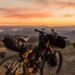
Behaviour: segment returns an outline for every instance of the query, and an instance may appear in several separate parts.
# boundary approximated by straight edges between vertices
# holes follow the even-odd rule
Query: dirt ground
[[[65,49],[58,49],[62,52],[63,58],[63,65],[59,75],[75,75],[75,50],[72,45],[68,45]],[[2,48],[1,47],[1,49],[2,49]],[[3,47],[3,49],[4,49],[4,48]],[[0,75],[1,75],[1,74],[0,73]]]
[[[70,46],[69,44],[65,49],[61,50],[63,55],[63,65],[61,70],[60,75],[75,75],[75,50],[72,45]]]

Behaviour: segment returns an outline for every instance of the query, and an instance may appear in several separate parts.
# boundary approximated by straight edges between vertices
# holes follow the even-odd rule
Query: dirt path
[[[63,66],[61,70],[60,75],[75,75],[75,50],[72,46],[68,46],[66,49],[62,50],[63,58]]]

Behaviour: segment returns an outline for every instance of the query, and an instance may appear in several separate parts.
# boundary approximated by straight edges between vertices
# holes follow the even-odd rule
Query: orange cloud
[[[11,8],[12,9],[4,8],[0,8],[0,12],[4,12],[4,15],[11,14],[17,14],[20,10],[19,9]]]
[[[37,17],[38,18],[49,17],[53,16],[53,14],[49,12],[41,11],[32,11],[28,9],[18,9],[12,8],[10,9],[0,8],[0,12],[3,11],[1,12],[6,12],[4,13],[5,17],[10,18],[36,18]]]
[[[67,2],[58,2],[58,6],[59,4],[60,8],[71,7],[75,8],[75,3]]]
[[[64,17],[70,17],[75,16],[75,15],[71,14],[64,14]]]
[[[32,12],[34,13],[30,13],[18,14],[12,14],[5,17],[14,18],[35,18],[33,17],[38,18],[42,18],[46,17],[50,17],[53,16],[47,13],[42,12],[38,13],[40,12]]]

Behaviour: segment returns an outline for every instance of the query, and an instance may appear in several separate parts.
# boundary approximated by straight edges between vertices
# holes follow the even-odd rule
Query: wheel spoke
[[[12,56],[11,56],[3,60],[0,65],[0,74],[3,75],[11,75],[11,72],[12,74],[15,67],[16,64],[15,63],[17,60],[16,56],[14,55]],[[15,75],[15,74],[14,73],[14,75]]]

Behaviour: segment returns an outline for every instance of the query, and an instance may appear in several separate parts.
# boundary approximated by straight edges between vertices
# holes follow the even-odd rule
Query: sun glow
[[[19,26],[23,25],[24,26],[30,25],[34,26],[37,25],[41,26],[39,25],[52,26],[74,26],[75,24],[75,1],[69,0],[70,1],[66,0],[68,1],[62,0],[57,0],[59,1],[55,0],[51,1],[53,0],[47,1],[49,0],[45,1],[46,0],[41,1],[35,0],[36,1],[32,0],[33,1],[27,0],[23,1],[11,0],[6,0],[8,1],[2,0],[4,1],[0,0],[0,26],[10,26],[10,25],[14,26],[18,25]],[[10,3],[9,4],[9,5],[6,4]],[[17,4],[17,5],[15,4],[16,2]]]

